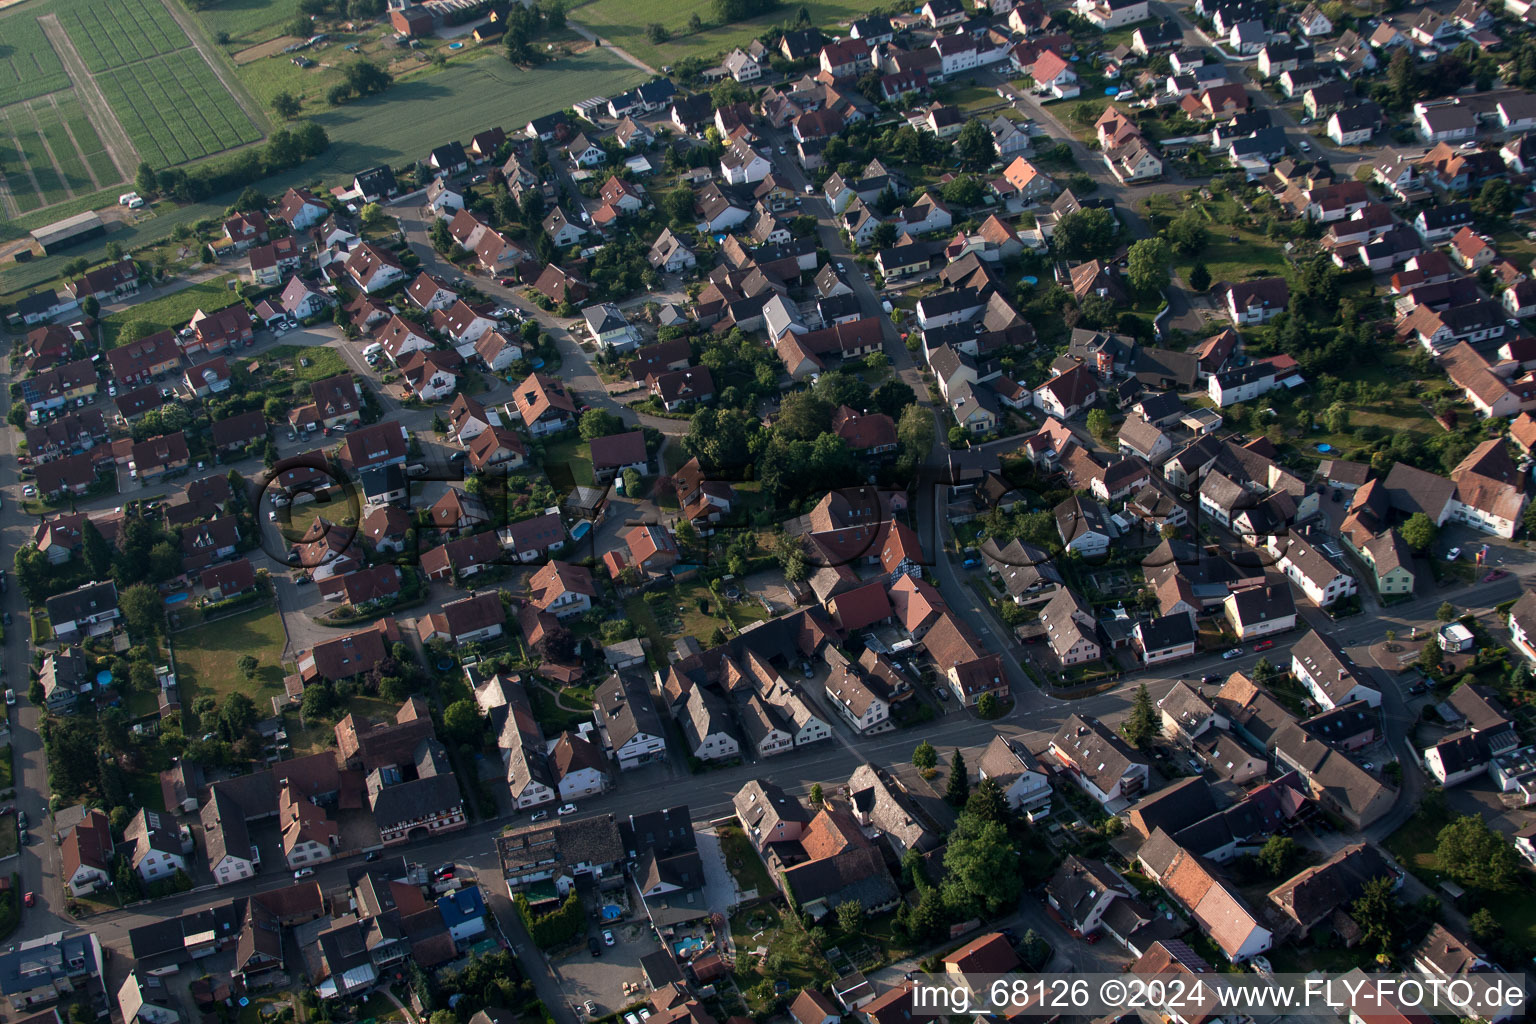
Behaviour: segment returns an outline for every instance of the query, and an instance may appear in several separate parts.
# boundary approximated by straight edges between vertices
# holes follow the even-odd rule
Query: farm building
[[[31,232],[32,236],[42,248],[45,254],[53,254],[70,247],[101,236],[106,232],[105,224],[95,212],[90,211],[46,225]]]

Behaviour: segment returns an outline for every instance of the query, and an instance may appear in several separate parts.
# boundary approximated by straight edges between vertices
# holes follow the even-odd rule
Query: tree
[[[103,580],[111,575],[113,552],[111,545],[107,542],[91,519],[86,518],[81,528],[83,560],[92,579]]]
[[[218,713],[219,732],[225,740],[232,743],[244,736],[247,731],[253,727],[259,718],[258,709],[249,695],[237,689],[226,698]]]
[[[135,189],[145,197],[154,196],[157,192],[157,180],[156,173],[151,165],[147,162],[141,162],[137,169],[135,177]]]
[[[1102,408],[1094,407],[1088,414],[1086,420],[1087,427],[1091,433],[1102,440],[1108,436],[1110,425],[1110,418],[1108,412]]]
[[[164,604],[156,588],[149,583],[135,583],[119,593],[119,608],[131,636],[143,642],[155,637],[163,623]]]
[[[929,741],[923,740],[915,747],[912,759],[912,765],[922,771],[927,771],[936,768],[938,761],[937,751]]]
[[[1447,623],[1454,621],[1457,617],[1457,611],[1454,605],[1447,601],[1441,604],[1437,610],[1436,617],[1439,621]]]
[[[1414,551],[1422,554],[1432,547],[1436,539],[1437,529],[1433,521],[1423,511],[1412,514],[1400,527],[1399,531],[1402,538]]]
[[[1296,854],[1296,845],[1294,840],[1287,836],[1273,835],[1266,842],[1257,855],[1258,864],[1273,878],[1285,877]]]
[[[874,390],[870,397],[872,409],[890,416],[895,420],[899,418],[906,407],[916,402],[916,395],[912,388],[897,377],[891,377]]]
[[[1069,214],[1060,220],[1053,234],[1053,247],[1068,258],[1087,258],[1105,255],[1113,248],[1116,231],[1116,222],[1112,213],[1101,208],[1085,208]]]
[[[958,749],[953,752],[950,774],[944,797],[946,801],[955,807],[961,807],[965,805],[969,795],[969,781],[967,768],[962,753]]]
[[[259,660],[250,654],[242,654],[237,660],[237,668],[247,681],[253,680],[259,667]]]
[[[1206,247],[1209,235],[1203,216],[1193,209],[1189,209],[1169,223],[1164,233],[1174,252],[1179,256],[1186,259],[1194,257]]]
[[[1169,285],[1169,253],[1167,244],[1159,238],[1148,238],[1133,243],[1128,250],[1127,278],[1132,288],[1143,296],[1153,296]]]
[[[1490,945],[1500,938],[1503,932],[1502,925],[1488,907],[1481,907],[1469,917],[1468,924],[1475,938],[1486,945]]]
[[[980,118],[967,121],[955,140],[955,151],[964,165],[973,170],[980,171],[987,169],[997,160],[997,150],[991,132]]]
[[[589,441],[593,439],[623,432],[627,429],[623,419],[616,414],[605,409],[594,408],[582,414],[578,425],[581,438]]]
[[[789,393],[782,401],[778,418],[775,422],[775,432],[793,440],[814,440],[830,430],[833,407],[813,389]]]
[[[896,225],[890,221],[881,221],[874,229],[871,234],[868,248],[878,250],[889,248],[895,245],[898,239],[898,233]]]
[[[476,703],[473,699],[461,699],[450,704],[443,713],[444,729],[457,744],[475,745],[481,737],[482,723]]]
[[[824,796],[821,784],[819,782],[812,785],[809,795],[812,805],[819,806],[823,804],[824,800]]]
[[[1336,401],[1327,407],[1323,415],[1324,426],[1331,433],[1338,434],[1347,431],[1349,427],[1349,407],[1342,402]]]
[[[949,837],[944,859],[943,904],[956,918],[965,919],[984,914],[989,916],[1015,906],[1022,893],[1024,881],[1020,868],[1018,851],[1010,840],[1005,826],[999,822],[976,819],[967,814],[960,814]]]
[[[838,904],[835,911],[837,923],[839,931],[845,935],[853,935],[859,931],[863,923],[864,912],[862,904],[856,899],[847,899]]]
[[[1160,733],[1156,710],[1146,684],[1142,683],[1135,693],[1130,714],[1122,727],[1123,733],[1132,744],[1139,748],[1144,746]]]
[[[319,682],[305,687],[300,709],[302,718],[309,724],[328,718],[335,704],[335,696],[333,688],[327,683]]]
[[[1393,889],[1393,880],[1385,877],[1371,879],[1365,885],[1361,895],[1350,907],[1350,916],[1361,926],[1363,941],[1372,942],[1384,953],[1391,947],[1396,928],[1396,899]]]
[[[799,537],[783,534],[775,541],[774,554],[788,581],[792,583],[803,582],[810,574],[804,546]]]
[[[376,229],[381,227],[387,222],[387,216],[381,205],[377,202],[365,204],[359,213],[364,226]]]
[[[1494,223],[1506,220],[1518,204],[1518,195],[1506,179],[1500,178],[1491,178],[1485,183],[1472,201],[1472,208],[1475,215],[1486,222]]]
[[[1203,293],[1208,290],[1211,284],[1211,275],[1204,262],[1198,262],[1192,267],[1188,277],[1188,283],[1191,289],[1198,293]]]
[[[349,63],[344,69],[345,82],[357,96],[367,96],[384,91],[393,83],[392,75],[377,64],[369,60],[363,59]]]
[[[574,657],[576,650],[576,640],[571,631],[563,626],[555,626],[545,632],[539,646],[544,657],[554,661],[567,661]]]
[[[988,692],[981,695],[976,704],[976,713],[982,720],[992,720],[999,716],[1002,711],[1001,703],[994,693]]]
[[[902,446],[903,454],[916,463],[925,459],[933,446],[935,427],[932,410],[915,403],[903,409],[897,427],[897,437]]]
[[[1006,796],[996,780],[989,777],[981,779],[966,801],[964,814],[982,821],[993,821],[1006,823],[1009,816],[1009,809]]]
[[[301,107],[300,101],[287,91],[281,91],[272,98],[271,105],[273,111],[277,116],[286,120],[291,120],[299,115]]]
[[[1438,835],[1435,855],[1438,864],[1460,884],[1488,892],[1503,892],[1514,888],[1522,871],[1513,847],[1501,834],[1493,830],[1481,816],[1468,815],[1459,818],[1443,828]]]

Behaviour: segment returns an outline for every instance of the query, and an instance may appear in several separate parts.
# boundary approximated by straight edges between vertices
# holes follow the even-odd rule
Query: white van
[[[118,199],[119,205],[128,205],[130,202],[138,197],[137,192],[129,192],[120,195]]]
[[[382,352],[382,343],[373,343],[362,349],[362,355],[366,358]]]

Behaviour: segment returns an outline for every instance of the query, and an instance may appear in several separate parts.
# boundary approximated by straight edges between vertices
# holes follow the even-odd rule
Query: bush
[[[573,890],[556,910],[535,916],[525,895],[521,893],[516,894],[514,901],[531,937],[540,949],[550,949],[570,941],[585,930],[585,919],[583,907],[577,893]]]

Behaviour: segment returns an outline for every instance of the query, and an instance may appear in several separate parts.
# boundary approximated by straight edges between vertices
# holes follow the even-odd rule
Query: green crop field
[[[878,7],[876,0],[808,0],[798,4],[786,4],[768,14],[725,26],[711,27],[693,35],[687,32],[690,15],[697,14],[707,25],[715,19],[712,0],[669,0],[665,4],[632,0],[595,0],[570,11],[570,18],[657,69],[686,57],[724,53],[748,43],[774,25],[792,26],[802,8],[808,11],[813,25],[832,31]],[[673,37],[661,44],[651,43],[646,32],[651,23],[661,24]]]
[[[60,113],[69,127],[70,132],[86,163],[94,174],[98,183],[103,187],[123,180],[123,174],[108,154],[97,132],[77,100],[71,98],[67,101],[61,100],[58,104]]]
[[[73,92],[60,92],[0,110],[0,174],[5,176],[6,188],[20,212],[25,213],[41,206],[91,196],[123,179]],[[30,166],[45,194],[37,194],[26,171]],[[46,142],[46,152],[37,140],[39,133]],[[21,152],[12,143],[13,137],[20,140]]]
[[[122,68],[95,75],[98,83],[142,158],[157,168],[176,165],[261,139],[261,133],[195,50],[187,50],[156,57],[130,68]]]
[[[86,65],[93,72],[100,72],[189,47],[192,43],[159,0],[114,0],[110,5],[91,0],[55,0],[53,7]]]
[[[5,175],[6,189],[18,209],[22,214],[37,209],[42,205],[42,201],[26,174],[25,160],[7,126],[0,124],[0,174]]]
[[[34,14],[29,12],[0,20],[0,107],[69,87],[70,83],[62,63],[41,29]]]
[[[238,49],[264,42],[283,34],[286,28],[300,14],[298,0],[221,0],[192,12],[207,28],[208,33],[216,38],[221,33],[227,33],[232,47]]]

